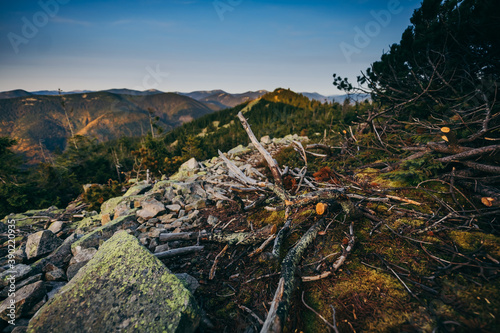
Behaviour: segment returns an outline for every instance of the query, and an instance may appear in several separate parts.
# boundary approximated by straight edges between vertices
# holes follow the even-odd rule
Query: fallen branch
[[[347,247],[344,249],[342,254],[334,263],[331,270],[316,276],[304,277],[301,278],[303,282],[307,282],[316,281],[328,277],[341,267],[354,247],[355,242],[355,238],[353,228],[353,223],[351,223],[349,230],[350,234],[349,235],[349,241]]]
[[[322,229],[325,219],[323,218],[315,224],[306,232],[293,249],[289,251],[282,263],[282,272],[277,289],[274,296],[272,304],[265,322],[260,333],[269,332],[282,332],[290,307],[291,297],[296,285],[296,279],[295,275],[297,265],[308,246],[313,242],[316,237],[318,232]]]
[[[216,268],[220,257],[226,252],[229,247],[228,243],[219,254],[215,257],[214,262],[210,270],[209,276],[209,280],[213,280],[214,276],[215,277]]]
[[[153,254],[159,259],[162,259],[175,257],[177,256],[190,254],[204,250],[204,246],[188,246],[190,247],[179,248]]]
[[[489,173],[500,174],[500,167],[496,166],[492,166],[478,163],[469,161],[461,161],[461,163],[473,169],[480,171]]]
[[[473,149],[453,155],[437,159],[436,161],[443,163],[445,163],[464,159],[481,155],[493,152],[500,150],[500,145],[494,145],[490,146],[487,146],[479,148]]]
[[[239,308],[244,311],[251,315],[260,325],[263,325],[264,323],[264,321],[257,316],[253,311],[246,307],[241,305],[238,305]]]
[[[334,325],[333,325],[330,323],[322,316],[305,302],[304,297],[304,292],[302,292],[302,301],[305,306],[315,314],[329,327],[337,333],[339,332],[337,327]]]
[[[245,130],[255,148],[256,148],[265,159],[272,173],[276,185],[284,195],[285,198],[289,197],[284,190],[282,177],[281,172],[277,163],[257,139],[251,129],[247,121],[240,111],[237,115],[241,122],[243,127]]]

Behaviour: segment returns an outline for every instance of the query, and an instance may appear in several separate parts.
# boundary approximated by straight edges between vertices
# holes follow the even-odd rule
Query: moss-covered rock
[[[138,185],[137,185],[130,187],[127,191],[123,196],[123,197],[127,197],[132,196],[143,194],[145,193],[152,188],[152,185],[148,184],[140,184]]]
[[[100,244],[108,239],[117,231],[121,229],[126,229],[137,225],[135,213],[134,215],[129,215],[118,218],[104,225],[85,235],[77,241],[73,243],[71,247],[72,251],[78,246],[84,249],[86,248],[93,247],[98,248]]]
[[[197,328],[200,318],[198,308],[192,295],[168,269],[133,237],[124,232],[119,232],[103,244],[97,253],[59,293],[44,306],[30,322],[27,332],[187,332],[193,332]]]

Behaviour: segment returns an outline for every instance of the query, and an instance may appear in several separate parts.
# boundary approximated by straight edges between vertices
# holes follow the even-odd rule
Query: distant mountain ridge
[[[147,95],[125,95],[106,92],[87,93],[63,95],[69,120],[75,134],[92,137],[102,142],[126,136],[139,136],[144,135],[151,131],[151,122],[155,122],[157,126],[167,131],[187,122],[214,111],[203,103],[188,97],[172,93],[159,93]],[[61,103],[61,97],[48,95],[29,95],[23,97],[0,99],[0,136],[8,136],[17,140],[17,151],[24,153],[32,162],[40,161],[42,148],[48,151],[63,150],[67,143],[67,138],[72,137],[64,109]]]

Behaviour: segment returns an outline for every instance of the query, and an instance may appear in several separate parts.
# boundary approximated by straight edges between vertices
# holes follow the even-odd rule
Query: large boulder
[[[52,231],[48,230],[43,230],[29,235],[26,245],[26,253],[28,260],[35,258],[38,258],[42,256],[50,253],[61,245],[64,242],[56,236]]]
[[[200,319],[199,311],[193,296],[175,276],[154,256],[138,242],[136,238],[121,230],[102,245],[95,255],[60,292],[45,304],[30,322],[27,332],[188,332],[194,332],[198,326]]]

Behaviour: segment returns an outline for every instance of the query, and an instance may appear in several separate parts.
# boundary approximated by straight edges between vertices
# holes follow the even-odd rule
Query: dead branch
[[[468,158],[482,155],[486,154],[500,150],[500,145],[490,145],[492,146],[487,146],[479,148],[469,150],[453,155],[437,159],[436,161],[443,163],[445,163]]]
[[[289,251],[282,264],[282,273],[272,304],[265,322],[260,333],[269,332],[281,332],[286,321],[291,301],[291,297],[296,285],[296,280],[295,273],[297,265],[308,246],[313,242],[316,237],[318,232],[322,229],[325,219],[323,218],[315,224],[306,232],[293,249]]]
[[[220,257],[226,252],[230,245],[226,244],[222,251],[215,257],[214,262],[210,270],[209,276],[209,280],[213,280],[214,276],[215,277],[216,268]]]
[[[496,166],[487,165],[469,161],[461,161],[461,163],[475,170],[484,172],[496,174],[500,174],[500,167]]]
[[[159,259],[171,258],[173,257],[195,253],[203,250],[205,246],[188,246],[190,247],[179,248],[153,254]]]
[[[340,267],[345,261],[352,250],[354,246],[355,242],[355,239],[353,227],[353,223],[351,223],[349,231],[350,233],[348,237],[349,237],[349,241],[347,247],[344,249],[342,254],[334,263],[331,270],[316,276],[307,277],[303,277],[301,278],[303,282],[307,282],[316,281],[327,277],[334,273],[334,272],[340,268]]]
[[[252,143],[254,146],[261,154],[265,159],[273,175],[275,182],[276,186],[278,186],[286,194],[283,189],[283,182],[280,169],[277,163],[257,139],[253,133],[247,121],[240,111],[237,116],[240,120]]]
[[[305,306],[314,313],[329,327],[337,333],[339,332],[337,327],[334,325],[333,325],[330,323],[322,316],[305,302],[304,297],[304,292],[302,292],[302,301]]]

